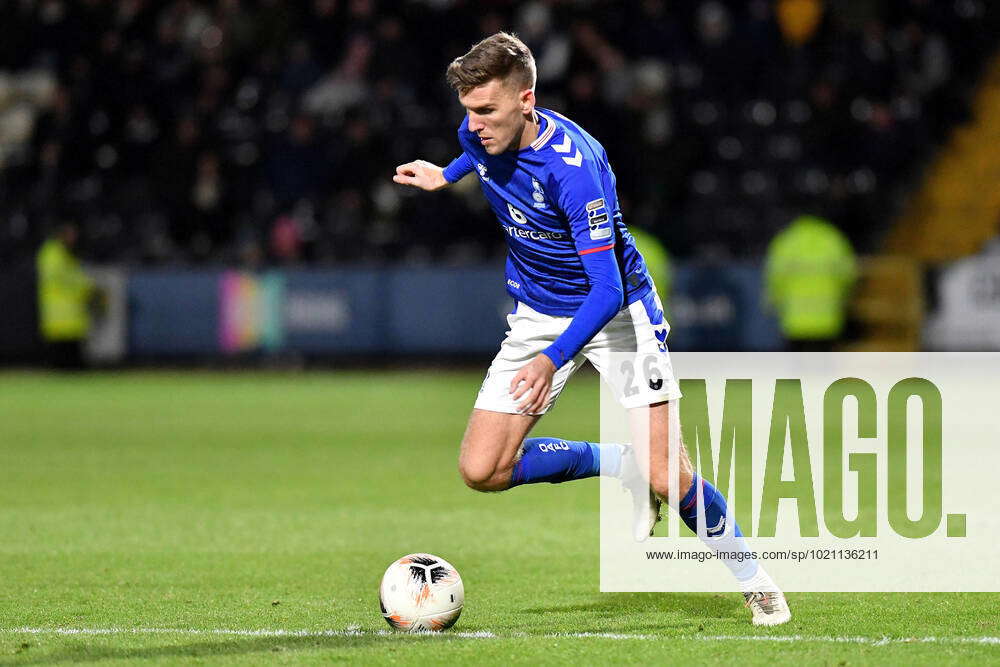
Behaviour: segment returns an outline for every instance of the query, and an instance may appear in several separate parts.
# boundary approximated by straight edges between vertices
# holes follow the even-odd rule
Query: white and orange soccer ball
[[[464,606],[464,586],[458,571],[446,561],[434,555],[423,553],[415,553],[403,557],[391,564],[383,576],[379,593],[381,610],[384,618],[394,628],[407,632],[441,631],[450,627],[458,620]]]

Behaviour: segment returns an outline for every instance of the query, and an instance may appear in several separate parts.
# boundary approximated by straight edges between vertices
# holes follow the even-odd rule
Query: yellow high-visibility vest
[[[768,301],[777,309],[781,328],[789,340],[829,340],[841,334],[846,320],[847,300],[857,273],[854,251],[844,234],[828,221],[812,216],[801,216],[772,240],[768,249],[765,274]]]
[[[650,233],[646,232],[637,227],[628,229],[634,239],[637,249],[643,257],[648,271],[653,280],[656,290],[665,309],[668,307],[672,278],[669,253],[660,241]]]
[[[43,339],[50,342],[79,340],[86,336],[90,327],[88,304],[93,287],[93,283],[80,266],[79,262],[59,239],[49,239],[40,248],[36,257],[36,265],[38,281],[39,323]]]

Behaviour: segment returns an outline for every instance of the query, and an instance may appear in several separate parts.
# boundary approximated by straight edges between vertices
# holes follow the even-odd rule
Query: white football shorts
[[[622,309],[581,351],[575,358],[558,369],[554,375],[549,398],[544,408],[536,414],[544,414],[553,406],[570,376],[586,361],[591,362],[625,408],[634,408],[679,398],[681,394],[673,373],[666,342],[669,326],[664,318],[661,305],[654,290],[646,296]],[[510,384],[517,372],[557,339],[567,328],[573,318],[552,316],[540,313],[522,303],[516,303],[514,311],[507,316],[509,329],[497,355],[493,359],[476,401],[475,408],[505,413],[519,413],[517,406],[524,398],[514,401],[509,390]]]

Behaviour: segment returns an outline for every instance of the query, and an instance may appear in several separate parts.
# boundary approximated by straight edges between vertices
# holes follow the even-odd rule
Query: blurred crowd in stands
[[[675,256],[760,256],[777,230],[802,211],[827,216],[863,251],[877,243],[899,201],[933,150],[966,115],[976,74],[1000,33],[994,9],[984,0],[638,0],[634,2],[419,0],[9,0],[0,3],[0,262],[31,256],[48,230],[69,219],[80,225],[82,255],[91,260],[133,263],[332,264],[361,261],[468,262],[494,257],[503,252],[503,239],[472,178],[443,194],[410,193],[390,181],[395,165],[419,157],[443,165],[458,153],[455,131],[463,111],[442,79],[445,66],[479,39],[500,29],[516,31],[534,51],[539,66],[538,103],[574,118],[605,145],[615,171],[627,223],[651,230]]]

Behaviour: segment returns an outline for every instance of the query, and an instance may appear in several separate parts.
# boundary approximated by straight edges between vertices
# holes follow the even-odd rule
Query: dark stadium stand
[[[801,211],[819,212],[836,222],[863,253],[877,245],[912,181],[951,127],[965,119],[975,77],[999,34],[996,9],[979,0],[821,2],[529,2],[515,9],[503,2],[250,1],[20,0],[0,4],[0,262],[29,257],[49,226],[73,218],[83,229],[82,255],[91,260],[131,264],[219,263],[243,266],[389,261],[469,263],[495,256],[503,247],[491,216],[471,187],[431,198],[404,192],[389,181],[394,165],[417,156],[445,164],[457,150],[453,132],[462,112],[442,80],[446,63],[496,28],[516,30],[535,51],[539,65],[538,102],[575,118],[604,143],[615,168],[628,222],[652,229],[679,258],[720,252],[737,257],[758,257],[776,230]]]

